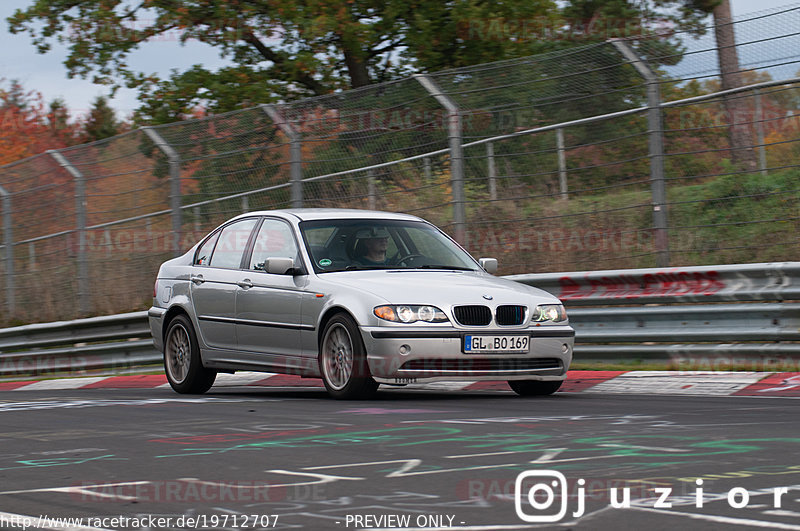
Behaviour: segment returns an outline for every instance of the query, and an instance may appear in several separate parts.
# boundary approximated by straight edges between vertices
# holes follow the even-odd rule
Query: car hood
[[[524,304],[553,303],[558,302],[557,298],[545,291],[516,282],[480,273],[453,271],[376,270],[372,271],[342,272],[330,273],[320,276],[327,282],[372,294],[394,304],[484,304],[490,301],[494,304]]]

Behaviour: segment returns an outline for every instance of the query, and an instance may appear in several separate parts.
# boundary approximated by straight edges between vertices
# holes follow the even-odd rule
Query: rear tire
[[[320,340],[318,363],[324,384],[329,394],[335,399],[362,399],[371,397],[380,385],[372,378],[367,362],[365,348],[357,325],[352,318],[345,314],[336,314],[326,325]]]
[[[564,381],[547,381],[525,380],[510,380],[508,383],[511,389],[520,396],[541,396],[550,395],[556,392]]]
[[[164,344],[164,364],[166,376],[173,390],[182,394],[202,394],[209,390],[215,381],[217,372],[202,366],[197,338],[192,325],[188,317],[184,315],[178,315],[169,322]]]

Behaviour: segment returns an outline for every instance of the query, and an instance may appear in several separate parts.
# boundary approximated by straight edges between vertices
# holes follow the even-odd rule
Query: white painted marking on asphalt
[[[26,390],[47,390],[70,389],[77,389],[106,379],[106,377],[93,377],[89,378],[71,378],[63,379],[43,380],[15,389],[15,391]]]
[[[796,518],[800,517],[800,512],[780,509],[772,509],[770,510],[763,511],[763,514]],[[748,505],[748,509],[752,506]]]
[[[726,371],[630,371],[620,375],[616,378],[660,378],[666,376],[673,378],[713,377],[716,380],[725,380],[737,383],[742,376],[755,376],[760,380],[774,373],[770,372]]]
[[[218,374],[213,387],[220,387],[239,386],[251,384],[274,376],[277,373],[271,373],[248,371],[244,371],[233,374],[228,374],[222,373]]]
[[[67,408],[81,408],[115,406],[139,406],[158,405],[176,403],[185,404],[222,403],[278,401],[278,399],[249,399],[205,397],[203,398],[167,398],[135,400],[77,400],[73,399],[63,400],[56,400],[0,403],[0,412],[36,410]]]
[[[54,492],[80,494],[90,498],[109,498],[121,500],[133,501],[137,499],[136,497],[105,493],[92,490],[91,489],[127,486],[148,485],[152,483],[149,481],[136,481],[132,482],[109,483],[99,484],[62,487],[52,487],[33,489],[6,491],[0,492],[0,495],[36,493],[47,492]]]
[[[405,389],[421,389],[453,391],[457,390],[461,390],[475,383],[474,381],[441,381],[439,382],[432,382],[412,384],[405,386]]]
[[[674,394],[716,396],[727,396],[759,381],[765,377],[765,373],[749,372],[730,372],[696,371],[679,372],[663,371],[637,371],[623,374],[611,380],[600,383],[583,392],[595,393],[600,392],[611,393]]]
[[[666,452],[688,452],[693,450],[685,449],[666,448],[658,447],[651,447],[634,445],[624,444],[608,443],[597,445],[602,447],[623,448],[634,448],[639,449]]]
[[[272,377],[277,375],[277,373],[265,372],[243,371],[232,374],[221,373],[217,375],[213,388],[224,387],[246,386]],[[156,386],[156,389],[170,389],[171,387],[169,383]]]
[[[702,520],[723,524],[736,525],[742,525],[765,528],[791,530],[800,530],[800,525],[796,525],[783,523],[749,519],[745,518],[737,518],[718,515],[703,514],[697,513],[690,513],[679,511],[671,511],[658,509],[632,506],[630,509],[641,511],[673,516],[683,516],[691,519]]]
[[[518,451],[505,451],[501,452],[496,452],[484,453],[472,454],[458,455],[448,456],[444,456],[444,458],[456,459],[457,458],[466,458],[479,457],[501,455],[516,454],[521,453]],[[535,451],[534,449],[530,451]]]

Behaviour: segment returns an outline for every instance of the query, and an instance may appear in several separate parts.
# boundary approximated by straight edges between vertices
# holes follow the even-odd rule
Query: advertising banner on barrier
[[[513,275],[505,278],[544,289],[558,297],[568,305],[605,305],[626,303],[643,303],[754,301],[779,301],[800,299],[800,262],[777,262],[750,264],[617,270],[559,273]]]

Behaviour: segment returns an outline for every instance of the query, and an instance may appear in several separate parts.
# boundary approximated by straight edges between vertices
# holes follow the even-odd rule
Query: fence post
[[[497,200],[497,193],[496,172],[493,143],[490,142],[486,144],[487,158],[487,166],[489,182],[489,188],[490,200],[494,201]]]
[[[170,171],[170,181],[171,185],[170,200],[173,236],[172,247],[173,252],[177,254],[180,252],[180,244],[182,237],[182,218],[180,180],[180,169],[181,161],[180,156],[176,150],[155,130],[151,126],[141,128],[159,149],[164,153],[168,160]]]
[[[565,144],[564,139],[563,128],[556,128],[556,135],[558,155],[559,177],[560,194],[562,199],[568,199],[568,189],[566,165]]]
[[[626,41],[619,39],[610,39],[611,43],[632,65],[646,81],[647,89],[650,172],[653,213],[653,220],[655,232],[656,262],[657,267],[667,267],[670,261],[669,256],[668,228],[666,206],[666,194],[664,176],[664,149],[663,128],[661,108],[660,85],[656,73],[651,70],[648,64],[639,57]]]
[[[86,232],[87,221],[85,179],[83,175],[63,154],[56,150],[48,150],[47,153],[51,155],[57,163],[73,176],[75,184],[76,224],[76,230],[78,237],[78,290],[79,312],[83,315],[88,315],[91,311]]]
[[[454,208],[454,229],[456,241],[463,245],[467,245],[465,228],[466,222],[463,162],[462,133],[462,126],[460,110],[456,104],[445,94],[441,90],[432,79],[423,74],[414,74],[414,76],[427,92],[431,95],[448,111],[448,130],[451,170],[451,178]]]
[[[758,159],[759,169],[762,176],[768,176],[766,158],[764,128],[764,121],[762,101],[762,97],[759,89],[754,89],[755,109],[755,117],[757,140],[759,155]]]
[[[262,104],[261,108],[281,131],[290,139],[290,170],[291,192],[291,206],[294,208],[302,208],[304,200],[303,195],[302,170],[302,135],[295,128],[292,124],[287,121],[279,110],[274,105],[266,104]]]
[[[146,237],[148,242],[153,242],[152,226],[152,222],[151,218],[148,217],[145,221],[145,225]]]
[[[2,200],[4,235],[3,242],[5,249],[5,263],[6,291],[6,306],[9,316],[13,316],[15,312],[15,292],[14,269],[14,246],[11,207],[11,194],[0,185],[0,196]]]
[[[376,184],[375,173],[373,169],[367,170],[368,192],[368,208],[371,210],[376,210],[377,206],[377,191]]]

